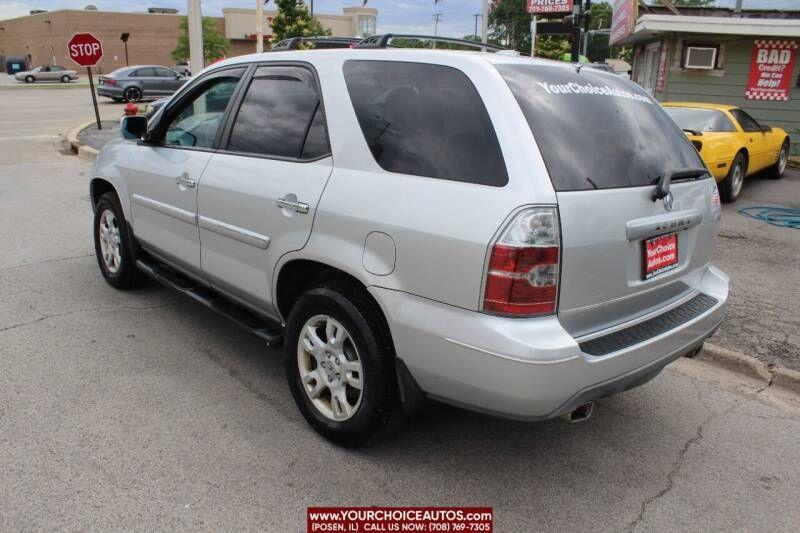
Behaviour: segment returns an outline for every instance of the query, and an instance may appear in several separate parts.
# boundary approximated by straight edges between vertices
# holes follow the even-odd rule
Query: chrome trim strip
[[[197,225],[196,213],[184,210],[177,207],[154,200],[137,194],[132,194],[132,201],[137,204],[157,212],[192,225]]]
[[[665,233],[685,230],[700,224],[703,218],[703,213],[697,209],[687,210],[628,221],[626,228],[627,240],[632,241]]]
[[[199,227],[207,230],[257,248],[264,249],[268,248],[270,241],[269,237],[245,229],[203,216],[199,216]]]
[[[579,358],[581,356],[575,355],[560,359],[543,361],[524,359],[494,352],[459,341],[449,338],[445,338],[446,341],[454,344],[480,352],[486,354],[504,359],[527,364],[547,365],[548,364],[559,364]]]

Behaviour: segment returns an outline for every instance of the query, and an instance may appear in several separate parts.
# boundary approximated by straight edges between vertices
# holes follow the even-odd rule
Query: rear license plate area
[[[678,267],[678,233],[670,233],[649,238],[643,241],[643,279],[647,280]]]

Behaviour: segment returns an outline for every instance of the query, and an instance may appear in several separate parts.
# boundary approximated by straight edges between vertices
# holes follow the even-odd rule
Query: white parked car
[[[485,413],[537,421],[562,415],[581,421],[591,414],[592,401],[645,383],[678,357],[696,351],[721,323],[728,295],[729,278],[709,263],[721,213],[717,186],[687,138],[651,97],[630,81],[610,73],[566,64],[500,54],[395,48],[292,51],[231,58],[196,74],[148,123],[144,117],[125,117],[121,127],[125,138],[106,144],[91,173],[95,247],[101,273],[114,288],[132,289],[149,276],[234,319],[271,345],[285,344],[287,378],[298,407],[317,432],[342,445],[357,445],[386,427],[395,414],[416,409],[426,396]]]
[[[79,78],[77,71],[73,70],[69,70],[57,65],[43,65],[28,71],[17,72],[14,76],[17,81],[23,81],[27,83],[33,83],[39,81],[59,81],[63,83],[68,83]]]

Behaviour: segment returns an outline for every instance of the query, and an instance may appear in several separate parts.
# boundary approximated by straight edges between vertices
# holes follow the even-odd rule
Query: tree
[[[308,9],[303,0],[276,0],[277,13],[273,18],[271,23],[273,35],[271,41],[274,44],[285,39],[295,37],[305,37],[330,35],[330,31],[324,28],[317,19],[311,16]]]
[[[535,46],[535,56],[548,59],[561,60],[564,54],[571,52],[571,45],[568,38],[561,36],[556,36],[547,35],[543,36],[537,36]]]
[[[489,15],[490,37],[503,44],[524,54],[530,54],[530,24],[531,16],[527,13],[526,0],[496,0]]]
[[[226,55],[230,44],[220,31],[216,20],[212,17],[202,17],[202,26],[204,54],[205,63],[209,63]],[[188,60],[190,55],[189,48],[188,23],[187,17],[183,17],[179,26],[181,31],[176,48],[171,53],[172,59],[176,61],[184,61]]]

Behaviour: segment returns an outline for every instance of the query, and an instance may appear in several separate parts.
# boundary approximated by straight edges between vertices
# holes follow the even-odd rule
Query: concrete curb
[[[78,149],[78,155],[79,159],[87,161],[93,161],[98,157],[99,151],[87,145],[81,145]]]
[[[719,366],[748,376],[766,383],[771,386],[776,386],[800,394],[800,372],[782,367],[773,366],[764,363],[753,357],[706,342],[698,358],[708,361]]]
[[[776,369],[772,384],[775,386],[789,390],[800,395],[800,372],[782,367]]]
[[[67,140],[71,146],[74,153],[78,154],[80,157],[80,148],[83,146],[78,139],[78,136],[81,131],[95,123],[95,121],[89,121],[81,124],[72,129],[67,135]],[[96,158],[96,152],[95,155]]]

